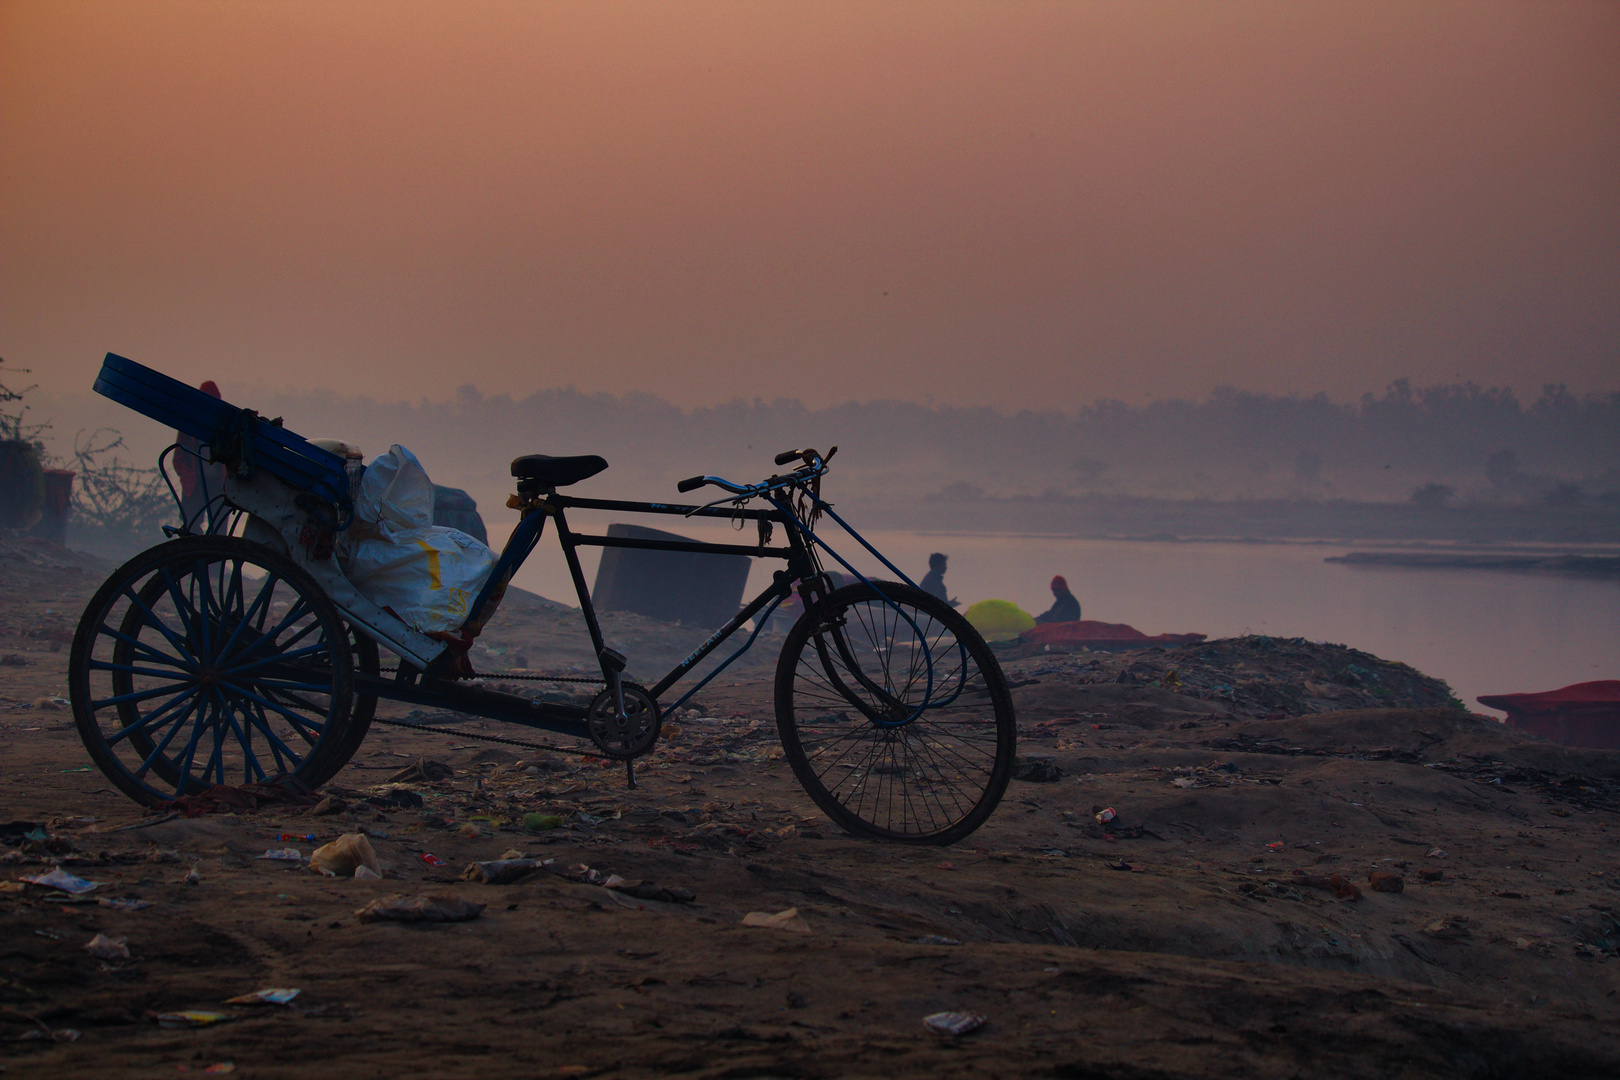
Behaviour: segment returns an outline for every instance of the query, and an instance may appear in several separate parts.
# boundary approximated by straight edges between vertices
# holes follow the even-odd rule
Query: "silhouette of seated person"
[[[1054,602],[1049,610],[1035,617],[1036,623],[1056,623],[1081,621],[1081,609],[1078,600],[1070,591],[1065,578],[1060,575],[1052,579],[1050,587],[1054,595]]]
[[[941,553],[934,553],[929,556],[929,570],[919,583],[919,587],[925,592],[954,607],[959,605],[959,601],[949,598],[943,579],[947,569],[947,556]]]

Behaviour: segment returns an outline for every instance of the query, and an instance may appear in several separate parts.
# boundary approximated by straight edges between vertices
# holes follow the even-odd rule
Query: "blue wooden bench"
[[[240,408],[127,358],[108,353],[93,388],[97,393],[208,445],[210,460],[222,462],[241,479],[248,480],[260,468],[298,490],[317,496],[337,507],[337,529],[346,526],[352,511],[344,460],[249,409]]]

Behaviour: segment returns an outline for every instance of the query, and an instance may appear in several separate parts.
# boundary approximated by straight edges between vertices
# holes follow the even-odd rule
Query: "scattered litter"
[[[1424,934],[1438,940],[1452,942],[1468,940],[1472,938],[1472,927],[1469,919],[1459,916],[1447,916],[1430,922],[1423,927]]]
[[[1116,820],[1118,816],[1116,811],[1112,808],[1100,808],[1094,811],[1094,816],[1098,823],[1107,824]]]
[[[31,877],[23,877],[23,881],[46,887],[53,888],[72,894],[80,894],[92,891],[102,883],[89,881],[66,872],[58,866],[47,873]]]
[[[358,877],[358,870],[364,868],[374,876],[380,876],[381,866],[374,849],[366,837],[359,833],[348,833],[318,848],[311,854],[308,869],[326,876],[337,877]]]
[[[1320,889],[1332,892],[1336,899],[1343,901],[1359,901],[1363,894],[1357,886],[1341,875],[1335,874],[1327,877],[1308,875],[1297,869],[1294,873],[1293,883],[1297,886]]]
[[[200,877],[197,866],[193,865],[183,880],[183,884],[195,886],[200,884]]]
[[[262,855],[256,856],[256,860],[266,860],[280,862],[301,863],[303,859],[300,851],[295,848],[282,848],[280,849],[267,849]]]
[[[452,896],[422,896],[412,897],[399,894],[374,900],[355,913],[361,923],[385,920],[407,922],[425,921],[436,922],[460,922],[478,918],[485,905]]]
[[[143,910],[153,906],[151,902],[133,898],[104,898],[97,900],[99,906],[116,910],[131,911]]]
[[[1369,881],[1374,891],[1396,893],[1404,892],[1404,880],[1401,875],[1386,871],[1373,870],[1369,874]]]
[[[174,1012],[155,1014],[154,1018],[161,1027],[167,1029],[185,1029],[206,1027],[231,1021],[235,1018],[233,1014],[223,1012],[203,1010],[186,1010]]]
[[[348,809],[349,803],[341,797],[334,795],[327,795],[312,807],[309,812],[310,816],[326,816],[343,812]]]
[[[284,843],[294,841],[302,841],[308,843],[313,843],[316,838],[314,834],[302,834],[304,835],[285,833],[281,833],[278,837],[278,842]]]
[[[1063,769],[1049,759],[1037,759],[1023,763],[1016,768],[1013,775],[1014,779],[1029,782],[1057,782],[1065,774]]]
[[[419,756],[416,761],[387,778],[389,783],[434,783],[450,779],[454,774],[454,769],[448,765]]]
[[[382,880],[382,874],[362,864],[356,867],[352,878],[359,880]]]
[[[644,880],[636,884],[632,884],[614,874],[603,883],[604,887],[638,899],[681,904],[695,902],[696,894],[687,889],[676,887],[662,887],[651,881]]]
[[[262,805],[311,806],[318,801],[308,786],[294,776],[284,774],[267,781],[243,784],[239,786],[218,784],[199,794],[174,798],[167,804],[170,809],[187,817],[197,817],[219,812],[254,811]]]
[[[778,929],[790,932],[807,934],[811,932],[808,924],[798,912],[795,906],[773,914],[762,912],[748,912],[741,922],[745,926]]]
[[[530,858],[513,858],[471,863],[462,874],[464,880],[487,884],[508,884],[523,878],[541,866],[540,861]]]
[[[958,869],[954,864],[947,860],[938,864],[938,869],[950,871],[954,871]]]
[[[437,868],[447,866],[448,861],[436,855],[427,852],[423,852],[418,856],[421,862],[431,867]]]
[[[300,988],[268,988],[227,999],[224,1003],[228,1005],[248,1006],[253,1005],[287,1005],[301,993]]]
[[[423,797],[418,793],[407,788],[392,788],[380,794],[375,794],[367,797],[366,802],[372,805],[380,807],[392,807],[404,809],[422,809],[425,804]]]
[[[534,832],[557,829],[562,827],[565,823],[565,819],[559,815],[530,812],[523,816],[522,823],[525,829]]]
[[[970,1012],[949,1011],[932,1014],[923,1018],[924,1025],[930,1030],[938,1034],[950,1036],[960,1036],[980,1028],[988,1019],[982,1014]]]
[[[941,935],[927,935],[916,939],[916,943],[927,945],[952,946],[960,946],[962,942],[956,939]]]
[[[1438,858],[1443,857],[1447,854],[1440,847],[1431,847],[1426,854],[1426,857],[1431,858]]]
[[[84,946],[85,951],[96,958],[109,961],[130,959],[130,955],[125,938],[114,938],[98,933]]]

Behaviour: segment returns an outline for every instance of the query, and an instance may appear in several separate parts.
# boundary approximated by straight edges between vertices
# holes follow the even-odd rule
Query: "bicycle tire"
[[[349,719],[340,739],[329,755],[324,755],[310,778],[305,781],[313,787],[326,783],[345,767],[361,746],[375,716],[378,697],[374,694],[363,693],[357,689],[353,692]],[[380,674],[380,653],[377,643],[352,624],[346,625],[353,671],[374,676]]]
[[[1003,796],[1015,764],[1016,726],[1010,693],[994,655],[978,633],[951,606],[911,586],[887,581],[842,586],[804,614],[789,632],[777,665],[775,692],[777,723],[785,755],[805,791],[832,820],[854,834],[907,843],[944,845],[959,841],[984,824]]]
[[[70,655],[69,684],[76,727],[93,761],[118,788],[138,802],[153,806],[221,784],[257,782],[288,774],[315,787],[343,764],[335,757],[349,730],[354,703],[352,645],[341,616],[308,573],[271,549],[237,537],[195,536],[176,539],[143,552],[121,566],[96,592],[80,621]]]

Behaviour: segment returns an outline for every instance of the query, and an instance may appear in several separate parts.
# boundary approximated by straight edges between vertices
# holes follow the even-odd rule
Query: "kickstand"
[[[634,759],[626,759],[626,763],[628,787],[634,790],[637,786],[634,769]]]

